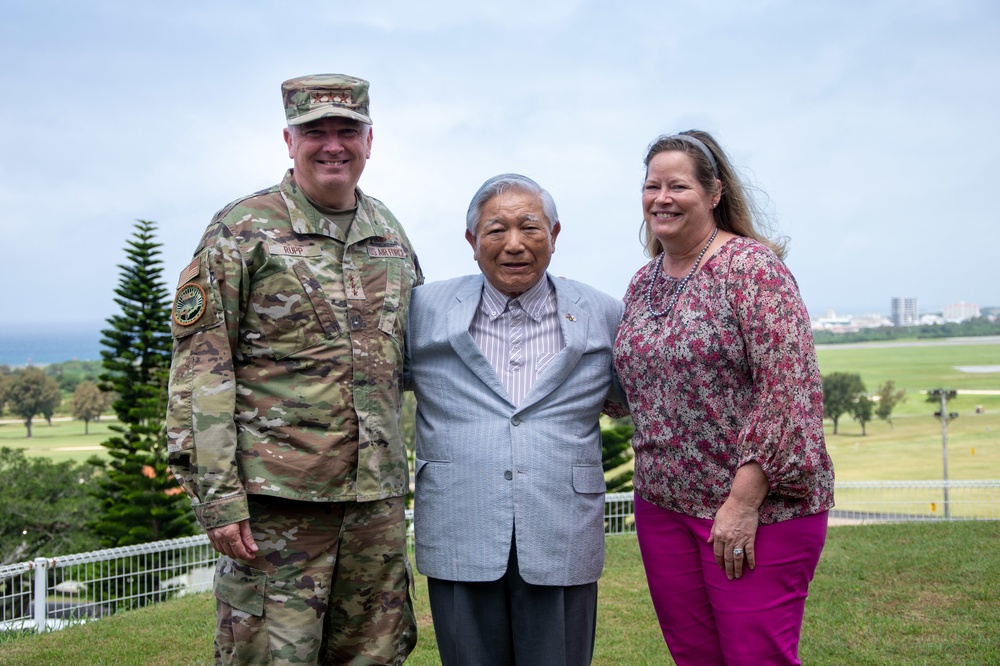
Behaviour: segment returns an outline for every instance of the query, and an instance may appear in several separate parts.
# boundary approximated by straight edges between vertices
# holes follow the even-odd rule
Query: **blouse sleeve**
[[[753,382],[751,410],[738,436],[739,467],[754,460],[760,464],[769,481],[771,493],[800,498],[813,493],[820,478],[828,476],[830,463],[825,451],[823,428],[822,385],[814,348],[809,318],[794,279],[782,262],[765,247],[754,245],[734,258],[727,281],[727,297],[734,311],[743,337]]]

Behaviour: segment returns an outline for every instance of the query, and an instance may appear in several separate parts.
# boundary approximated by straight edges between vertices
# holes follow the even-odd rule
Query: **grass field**
[[[841,419],[838,435],[832,435],[832,424],[826,426],[826,445],[835,466],[837,479],[846,481],[883,480],[941,480],[943,472],[942,434],[940,421],[930,414],[901,416],[893,419],[893,428],[883,422],[868,423],[866,436],[861,436],[861,428],[853,421]],[[948,425],[948,457],[949,479],[1000,479],[1000,407],[991,413],[976,415],[967,412]]]
[[[895,410],[892,427],[878,419],[866,425],[867,435],[862,437],[860,426],[848,416],[841,416],[837,435],[832,435],[832,422],[826,421],[827,443],[839,481],[887,480],[932,480],[942,478],[942,437],[940,421],[932,416],[938,405],[925,402],[924,391],[930,388],[955,388],[960,395],[947,406],[961,415],[948,425],[949,479],[1000,479],[1000,395],[972,394],[963,391],[1000,391],[1000,373],[974,373],[957,371],[955,367],[1000,365],[1000,344],[904,346],[892,343],[882,345],[826,345],[817,350],[822,373],[859,372],[869,391],[875,394],[879,385],[890,379],[909,393],[906,401]],[[95,454],[105,456],[99,443],[111,436],[107,426],[116,421],[106,416],[99,423],[90,423],[90,435],[85,435],[82,421],[55,421],[51,427],[41,418],[35,420],[32,439],[25,439],[25,427],[17,421],[0,421],[0,445],[25,449],[28,455],[46,455],[57,461],[70,459],[82,461]],[[975,414],[977,405],[984,408],[984,414]]]
[[[905,388],[910,396],[909,400],[899,408],[899,413],[933,413],[923,402],[924,397],[916,394],[933,388],[950,388],[959,390],[958,404],[963,407],[989,402],[1000,410],[1000,396],[962,396],[962,390],[1000,390],[1000,372],[963,372],[956,368],[974,366],[1000,366],[1000,344],[977,345],[894,346],[890,343],[879,345],[872,344],[851,345],[824,345],[817,350],[821,373],[825,375],[834,372],[850,372],[860,374],[870,394],[877,393],[878,386],[888,380],[893,380],[898,388]]]
[[[900,666],[938,664],[977,666],[1000,663],[1000,570],[1000,522],[968,522],[964,523],[878,525],[831,528],[807,604],[800,654],[803,663],[812,666]],[[52,664],[99,664],[109,666],[179,666],[211,664],[214,600],[210,594],[199,594],[124,613],[100,621],[59,631],[0,642],[0,663],[10,666],[48,666]],[[635,536],[620,536],[607,538],[607,562],[600,586],[595,666],[659,666],[673,663],[661,638],[649,598]],[[414,602],[418,617],[418,645],[407,664],[426,666],[439,664],[426,596],[426,579],[418,575]]]
[[[108,427],[113,424],[117,424],[117,419],[111,416],[103,416],[100,422],[90,422],[89,427],[89,434],[84,434],[85,427],[82,421],[55,419],[50,427],[42,417],[33,420],[31,438],[26,438],[26,427],[19,421],[8,419],[0,422],[0,446],[16,449],[23,449],[28,456],[47,456],[55,462],[70,460],[82,462],[95,454],[103,458],[107,456],[101,443],[114,434]]]
[[[958,412],[960,416],[948,424],[948,453],[949,479],[1000,479],[1000,394],[990,395],[962,392],[993,390],[1000,392],[1000,372],[976,373],[958,371],[956,367],[1000,365],[1000,345],[941,345],[904,347],[884,345],[828,345],[817,350],[822,373],[843,372],[859,373],[871,393],[877,392],[879,385],[889,380],[907,391],[907,400],[894,411],[893,426],[878,420],[866,425],[867,436],[862,436],[861,426],[846,415],[841,417],[837,435],[832,435],[832,422],[826,421],[827,447],[834,462],[838,480],[930,480],[943,478],[942,432],[940,421],[932,415],[940,406],[927,402],[923,391],[933,388],[954,388],[959,396],[948,404],[948,410]],[[984,413],[976,414],[976,406],[983,406]]]

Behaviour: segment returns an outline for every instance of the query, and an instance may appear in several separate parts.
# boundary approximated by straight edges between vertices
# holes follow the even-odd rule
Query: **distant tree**
[[[53,403],[48,403],[44,405],[41,411],[41,414],[46,421],[47,425],[51,427],[52,425],[52,418],[56,410],[61,404],[61,390],[60,393],[60,401]],[[55,384],[58,388],[58,383]]]
[[[167,448],[164,422],[167,397],[167,384],[172,340],[169,322],[171,301],[162,276],[161,246],[155,239],[155,223],[139,219],[126,249],[129,262],[120,266],[120,280],[114,294],[122,312],[108,319],[109,328],[102,331],[103,389],[117,395],[112,405],[120,423],[110,427],[119,434],[102,443],[109,455],[110,462],[94,457],[89,461],[107,472],[94,490],[102,510],[89,524],[104,546],[123,546],[195,534],[193,514],[188,500],[167,468]]]
[[[54,464],[49,458],[37,457],[27,458],[22,450],[3,447],[0,451],[0,478],[4,479],[0,487],[0,565],[29,560],[39,556],[55,556],[92,550],[99,546],[99,540],[82,526],[97,508],[97,502],[88,491],[93,482],[93,469],[86,465],[69,461]]]
[[[65,393],[72,393],[80,382],[85,381],[97,382],[102,371],[102,365],[100,361],[86,361],[73,360],[47,365],[44,370],[46,374],[54,378],[59,384],[61,390]]]
[[[877,406],[875,408],[875,415],[880,419],[885,421],[893,428],[891,416],[896,406],[905,401],[906,389],[896,389],[894,381],[889,380],[884,384],[880,385],[879,390],[879,398]]]
[[[98,419],[104,410],[108,408],[112,402],[110,394],[101,391],[97,385],[89,381],[82,381],[77,386],[72,397],[72,413],[74,418],[85,422],[85,434],[89,434],[89,421]]]
[[[866,436],[866,424],[872,420],[874,408],[874,401],[866,394],[862,392],[851,407],[850,412],[853,418],[860,423],[862,430],[862,436]]]
[[[887,326],[865,329],[852,333],[842,333],[822,330],[814,332],[814,342],[826,344],[877,341],[910,338],[926,339],[933,338],[988,336],[1000,334],[1000,319],[991,320],[987,315],[963,321],[964,322],[914,326]]]
[[[631,448],[631,438],[634,433],[634,426],[627,424],[617,424],[609,428],[601,429],[602,449],[602,468],[606,474],[621,467],[634,457]],[[620,492],[627,492],[633,490],[632,482],[633,470],[623,470],[606,481],[607,493]]]
[[[840,372],[835,372],[822,377],[824,417],[833,420],[833,434],[837,434],[839,417],[846,413],[850,414],[859,397],[866,394],[866,390],[860,374]]]
[[[32,438],[32,419],[39,414],[51,414],[61,401],[61,394],[57,383],[38,369],[33,367],[29,367],[14,373],[6,391],[6,403],[11,412],[23,420],[27,430],[27,438]]]
[[[11,380],[7,373],[1,372],[8,367],[3,365],[0,369],[0,415],[2,415],[4,410],[5,404],[7,400],[7,394]]]

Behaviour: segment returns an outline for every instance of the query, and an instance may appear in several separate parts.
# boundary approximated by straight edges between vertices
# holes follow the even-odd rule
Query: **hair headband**
[[[685,134],[674,134],[668,138],[681,141],[689,144],[699,149],[707,158],[711,165],[714,176],[718,178],[719,174],[716,160],[708,147],[700,140],[693,136]]]

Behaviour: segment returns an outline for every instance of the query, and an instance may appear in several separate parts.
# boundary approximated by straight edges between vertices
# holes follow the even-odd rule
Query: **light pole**
[[[950,514],[948,478],[948,451],[947,428],[948,421],[958,417],[958,412],[947,412],[947,401],[957,396],[957,391],[948,389],[933,389],[928,391],[929,396],[940,399],[940,411],[935,411],[934,416],[940,418],[942,429],[943,480],[944,517],[949,520]]]

